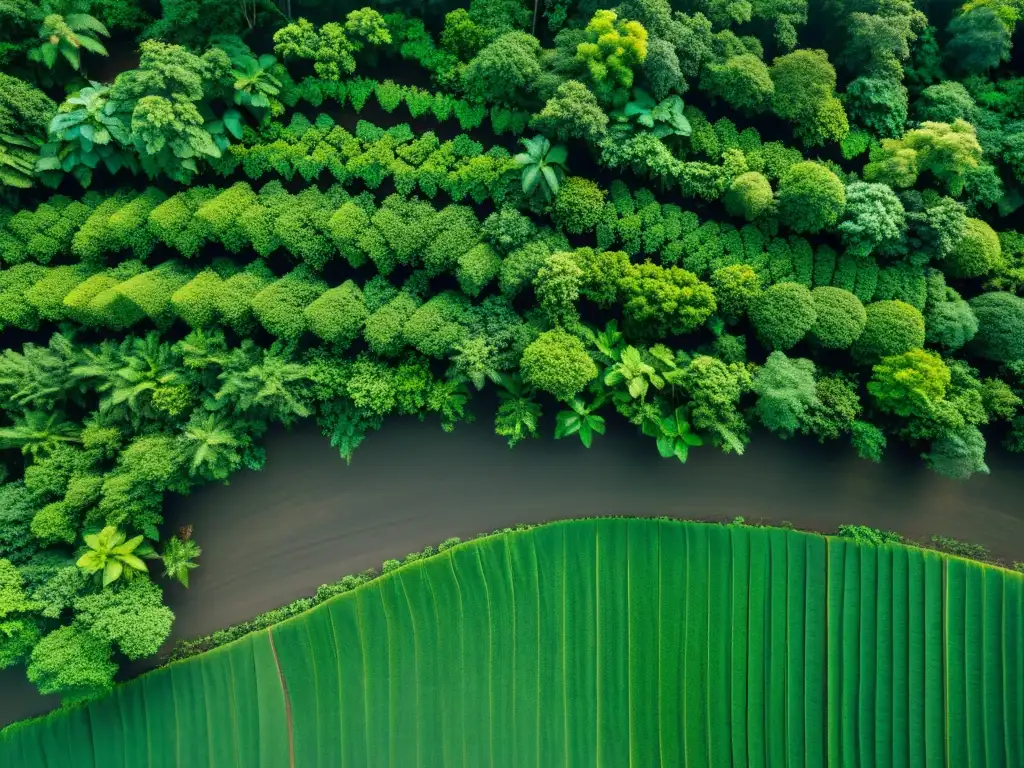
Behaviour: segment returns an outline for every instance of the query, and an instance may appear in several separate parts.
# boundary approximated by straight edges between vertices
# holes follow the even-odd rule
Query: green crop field
[[[0,736],[0,766],[240,766],[658,766],[1023,766],[1024,745],[1024,576],[912,548],[864,546],[792,531],[645,520],[608,519],[558,523],[477,540],[405,567],[280,625],[125,684],[104,700],[8,728]]]

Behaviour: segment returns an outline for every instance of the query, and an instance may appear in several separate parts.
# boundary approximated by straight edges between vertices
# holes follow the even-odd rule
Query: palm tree
[[[178,536],[174,537],[169,540],[160,556],[165,568],[164,577],[173,578],[180,582],[185,588],[189,588],[189,571],[199,566],[193,560],[201,555],[202,550],[196,542],[191,539],[192,526],[188,526],[181,529]]]
[[[77,566],[87,575],[93,575],[102,580],[102,587],[106,587],[124,575],[129,580],[138,573],[149,572],[145,562],[137,555],[146,551],[142,534],[126,541],[126,535],[112,526],[108,526],[98,533],[85,535],[84,540],[87,550],[77,562]]]
[[[531,195],[540,189],[545,201],[550,201],[558,192],[560,184],[568,169],[566,165],[567,151],[564,145],[552,146],[546,137],[538,135],[531,139],[521,139],[527,151],[516,155],[513,159],[522,170],[522,189],[525,194]]]
[[[193,476],[200,474],[209,479],[224,480],[241,460],[237,450],[241,445],[241,441],[231,428],[232,421],[222,416],[208,412],[201,416],[194,416],[186,426],[183,439],[190,458],[189,474]]]
[[[64,419],[64,414],[58,411],[27,411],[19,418],[15,416],[13,426],[0,429],[0,449],[19,448],[24,455],[29,455],[35,460],[50,453],[61,443],[80,443],[80,426]]]
[[[39,36],[43,41],[39,46],[31,51],[29,55],[32,60],[41,62],[49,69],[53,69],[59,54],[63,56],[76,72],[81,68],[81,49],[107,57],[108,52],[95,35],[110,36],[105,26],[93,16],[83,13],[74,13],[63,16],[54,12],[45,17],[39,31]]]
[[[241,347],[235,350],[224,371],[219,375],[222,385],[214,398],[215,402],[230,403],[236,409],[243,412],[261,408],[275,419],[289,425],[296,417],[309,416],[312,412],[304,397],[305,385],[309,378],[309,368],[294,361],[292,351],[280,342],[275,342],[268,350],[259,350],[247,339]],[[255,357],[259,362],[252,362]]]

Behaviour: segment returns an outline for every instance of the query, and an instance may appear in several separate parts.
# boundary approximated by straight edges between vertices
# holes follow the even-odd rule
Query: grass
[[[788,765],[1018,765],[1024,752],[1024,659],[1018,639],[1024,624],[1024,576],[901,545],[875,546],[791,531],[634,519],[567,521],[475,540],[410,564],[287,621],[118,687],[109,698],[13,726],[0,733],[0,765],[94,766],[145,765],[289,766],[488,765]]]

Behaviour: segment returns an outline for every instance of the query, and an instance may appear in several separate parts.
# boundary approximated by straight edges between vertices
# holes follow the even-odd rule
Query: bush
[[[978,331],[970,346],[971,351],[986,359],[999,362],[1008,362],[1024,359],[1024,298],[1003,292],[992,292],[975,297],[968,302],[978,320]]]
[[[824,347],[832,349],[847,349],[854,343],[863,331],[866,323],[866,311],[861,301],[851,292],[835,287],[822,286],[816,288],[811,292],[817,317],[810,331],[815,340]]]
[[[896,300],[886,300],[871,303],[866,306],[866,322],[863,332],[852,347],[853,356],[864,363],[873,363],[884,357],[896,355],[923,347],[925,340],[925,325],[923,316],[917,309],[904,302]]]
[[[818,163],[807,161],[792,166],[781,178],[779,188],[779,210],[780,220],[796,232],[816,233],[822,230],[831,228],[838,222],[844,211],[846,202],[845,188],[841,180],[828,168]]]
[[[306,322],[303,311],[328,288],[325,282],[313,276],[305,265],[300,265],[279,280],[274,281],[253,297],[251,302],[252,312],[267,331],[281,339],[297,339],[306,329]]]
[[[252,299],[275,280],[274,275],[262,261],[256,261],[247,266],[243,271],[225,280],[217,295],[216,308],[223,321],[238,334],[243,336],[248,335],[255,329],[255,318],[252,311]]]
[[[734,216],[742,216],[748,221],[753,221],[770,212],[774,203],[774,195],[768,179],[760,173],[753,171],[749,171],[738,176],[734,179],[724,196],[723,202],[728,212]]]
[[[602,214],[606,193],[592,180],[576,176],[566,178],[556,195],[552,209],[552,217],[555,222],[569,233],[580,234],[592,230],[596,225]]]
[[[977,317],[969,304],[958,296],[952,299],[938,302],[930,305],[925,312],[926,332],[926,341],[952,352],[960,349],[973,339],[977,333],[979,326]]]
[[[390,357],[399,355],[404,346],[403,330],[406,323],[416,311],[420,302],[408,292],[403,291],[368,317],[364,330],[364,337],[371,352],[378,355]]]
[[[176,314],[192,328],[201,328],[210,326],[216,320],[218,298],[223,286],[223,282],[219,275],[211,269],[205,269],[185,285],[178,289],[171,297],[171,303]]]
[[[567,400],[580,393],[598,374],[598,369],[588,354],[581,340],[561,329],[556,329],[540,334],[524,351],[519,364],[524,381],[551,394],[559,400]]]
[[[145,271],[145,267],[139,261],[129,261],[121,264],[114,268],[92,275],[70,291],[64,299],[67,318],[87,326],[94,326],[104,323],[103,317],[97,313],[92,303],[95,298],[104,292],[112,289],[121,282]]]
[[[172,300],[173,294],[191,280],[194,274],[179,262],[166,262],[147,272],[142,273],[118,285],[111,290],[113,294],[97,296],[93,303],[113,327],[128,327],[142,317],[147,317],[162,329],[168,327],[176,317]]]
[[[710,281],[720,313],[727,323],[736,323],[746,314],[751,303],[761,292],[761,282],[755,271],[747,264],[726,266],[715,270],[711,276]]]
[[[478,296],[489,283],[496,278],[501,269],[502,261],[500,257],[491,246],[485,243],[480,243],[464,253],[458,260],[456,275],[461,290],[469,296],[474,297]]]
[[[69,293],[91,276],[92,272],[87,266],[61,266],[52,268],[24,292],[25,299],[36,311],[41,319],[53,322],[63,320],[67,316],[64,300]]]
[[[963,233],[944,262],[945,272],[952,277],[967,278],[980,277],[997,269],[1002,263],[1000,242],[997,233],[986,223],[978,219],[968,218]]]
[[[629,267],[620,281],[619,288],[623,314],[630,332],[640,337],[660,338],[692,332],[704,324],[717,308],[713,291],[709,285],[700,281],[694,273],[675,266],[665,268],[650,262]]]
[[[362,291],[352,280],[348,280],[340,286],[327,290],[306,307],[304,314],[309,329],[320,338],[329,343],[346,348],[358,337],[368,315]]]
[[[750,310],[750,317],[758,336],[765,345],[774,350],[786,350],[798,343],[814,325],[817,317],[811,292],[805,285],[789,282],[782,282],[771,286],[762,292],[752,303]]]

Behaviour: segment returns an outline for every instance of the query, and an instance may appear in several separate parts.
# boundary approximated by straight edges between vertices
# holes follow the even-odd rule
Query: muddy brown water
[[[986,545],[1000,558],[1024,560],[1024,461],[992,450],[989,475],[958,482],[935,476],[910,454],[892,455],[883,466],[859,460],[847,446],[820,446],[804,438],[784,441],[758,433],[744,457],[727,456],[711,448],[694,449],[687,465],[658,458],[651,440],[614,421],[588,452],[577,441],[542,439],[527,442],[510,451],[485,420],[444,435],[436,423],[396,420],[366,441],[348,467],[313,424],[269,434],[265,470],[240,474],[229,486],[209,486],[189,497],[171,499],[166,516],[171,527],[192,523],[204,552],[189,589],[168,585],[167,598],[177,617],[171,641],[206,634],[314,592],[317,586],[457,535],[464,538],[497,528],[560,518],[601,515],[664,515],[702,519],[745,517],[748,522],[791,522],[795,527],[831,532],[843,523],[860,523],[897,531],[916,540],[939,534]],[[0,673],[0,726],[56,707],[56,698],[38,696],[20,668]]]

